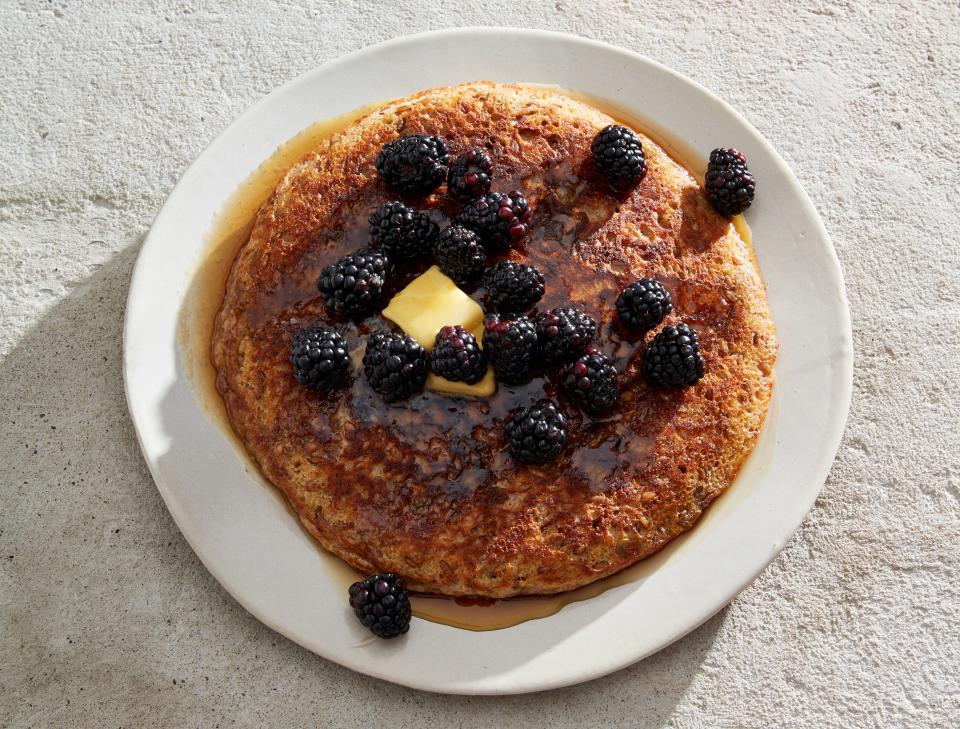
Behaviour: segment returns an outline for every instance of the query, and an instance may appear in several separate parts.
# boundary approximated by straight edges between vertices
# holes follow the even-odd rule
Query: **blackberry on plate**
[[[593,341],[597,334],[597,323],[593,318],[575,307],[566,306],[557,308],[541,314],[537,319],[536,325],[539,347],[548,365],[564,363],[576,357]]]
[[[442,183],[447,173],[448,151],[445,141],[437,136],[417,135],[402,136],[385,144],[376,157],[375,166],[382,179],[391,187],[398,192],[414,195],[424,195],[429,193]]]
[[[338,384],[350,369],[350,358],[346,342],[342,336],[334,330],[323,328],[306,328],[294,333],[291,339],[291,351],[290,360],[296,380],[306,388],[317,391],[326,391]]]
[[[609,125],[600,131],[593,140],[591,150],[596,166],[612,187],[622,190],[632,186],[641,181],[647,170],[645,157],[640,139],[632,130],[620,125]]]
[[[681,323],[675,327],[665,327],[645,348],[642,357],[642,370],[648,381],[657,386],[668,388],[681,388],[694,385],[705,373],[704,361],[699,351],[699,343],[695,331],[686,324]]]
[[[718,148],[712,150],[705,177],[705,191],[710,202],[717,212],[725,216],[732,216],[740,213],[750,207],[754,198],[756,184],[754,178],[748,169],[744,155],[733,148]]]
[[[400,201],[387,201],[379,206],[369,218],[370,235],[375,245],[392,259],[412,258],[430,253],[439,231],[438,226],[425,213],[416,211]]]
[[[566,441],[566,419],[554,402],[548,399],[541,399],[528,408],[518,408],[510,412],[506,421],[505,428],[510,449],[515,459],[527,463],[545,463],[556,458],[563,449]]]
[[[349,603],[358,619],[376,635],[382,638],[392,638],[408,632],[411,619],[411,606],[403,579],[392,573],[375,574],[349,586]]]
[[[612,410],[619,400],[619,376],[616,368],[611,360],[596,350],[589,349],[564,369],[561,384],[569,396],[582,409],[590,415],[603,415]]]
[[[492,178],[493,163],[491,157],[483,150],[476,148],[472,148],[458,156],[450,165],[447,178],[447,187],[449,195],[464,200],[469,200],[486,194],[490,190]]]
[[[668,290],[659,282],[653,279],[644,277],[626,287],[617,298],[616,307],[619,318],[628,329],[638,332],[645,332],[659,324],[672,309],[672,299]]]
[[[475,335],[467,331],[460,325],[442,327],[436,336],[434,348],[430,354],[430,366],[433,373],[448,380],[475,384],[485,377],[487,369],[487,360],[484,352],[478,344]]]
[[[461,209],[454,222],[477,232],[488,246],[501,249],[507,248],[527,235],[531,213],[528,202],[520,192],[512,191],[508,193],[491,192],[468,203]]]
[[[363,359],[364,370],[368,381],[373,389],[388,403],[400,401],[418,392],[423,388],[427,375],[427,356],[422,346],[412,338],[401,334],[377,332],[369,337]]]
[[[492,316],[484,321],[483,348],[488,360],[492,366],[497,380],[506,384],[522,384],[530,379],[530,371],[537,349],[537,333],[533,322],[525,316],[502,317]]]
[[[351,316],[369,313],[379,302],[388,270],[388,258],[380,251],[360,250],[340,258],[335,264],[326,266],[321,272],[317,285],[319,290],[324,297],[327,307],[336,313]]]
[[[545,280],[542,274],[533,266],[510,261],[500,261],[485,272],[483,281],[488,297],[488,303],[492,309],[502,312],[518,312],[527,310],[541,299],[545,290]]]
[[[476,232],[458,225],[452,225],[441,232],[435,244],[434,256],[441,271],[459,285],[468,287],[476,283],[483,273],[487,257],[485,248],[479,236]]]

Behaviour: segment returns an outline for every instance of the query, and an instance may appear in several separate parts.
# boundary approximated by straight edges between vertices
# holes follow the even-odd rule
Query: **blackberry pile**
[[[469,289],[482,282],[487,314],[481,342],[460,324],[442,327],[429,353],[413,338],[396,332],[375,332],[368,337],[362,365],[368,385],[387,403],[397,403],[422,391],[429,372],[452,382],[479,384],[489,367],[503,386],[520,386],[543,374],[558,386],[561,401],[599,419],[620,408],[620,373],[612,359],[593,347],[599,328],[595,318],[571,304],[532,313],[546,292],[546,279],[533,265],[503,259],[486,268],[489,255],[510,250],[528,235],[533,211],[521,191],[493,192],[494,160],[483,148],[467,148],[450,163],[447,142],[433,135],[407,135],[386,143],[375,159],[376,170],[387,187],[401,196],[427,196],[446,181],[446,195],[461,206],[451,225],[441,230],[428,214],[401,200],[386,200],[369,215],[371,249],[358,250],[323,268],[316,284],[331,315],[359,318],[376,312],[392,275],[402,282],[428,255],[455,284]],[[560,457],[566,444],[568,421],[558,401],[540,397],[529,406],[511,409],[503,424],[508,449],[517,463],[543,465]],[[675,322],[652,336],[641,350],[640,370],[650,385],[661,388],[693,387],[706,371],[697,333],[686,322]],[[303,387],[327,395],[350,376],[350,354],[345,338],[333,328],[307,327],[290,336],[290,361],[294,377]],[[408,631],[412,612],[403,580],[392,572],[373,575],[349,587],[350,603],[361,622],[377,635],[388,639]],[[640,136],[622,125],[611,125],[599,131],[590,146],[595,168],[619,194],[643,181],[648,165]],[[743,155],[731,147],[713,150],[705,177],[705,194],[717,212],[728,217],[746,210],[753,201],[756,186]],[[674,312],[671,293],[658,280],[646,276],[626,286],[616,299],[616,315],[625,328],[645,338]]]

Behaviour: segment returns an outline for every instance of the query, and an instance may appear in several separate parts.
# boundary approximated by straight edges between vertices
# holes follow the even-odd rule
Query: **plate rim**
[[[853,390],[853,338],[849,303],[841,265],[832,241],[815,207],[799,181],[773,146],[734,107],[694,80],[649,57],[622,47],[564,32],[504,27],[464,27],[432,30],[390,39],[354,50],[308,70],[275,88],[254,103],[219,132],[188,165],[173,187],[153,220],[140,248],[131,275],[125,311],[122,342],[124,390],[128,410],[141,451],[155,485],[179,530],[204,566],[228,593],[260,622],[310,651],[363,674],[418,689],[444,693],[505,695],[558,688],[605,676],[643,659],[693,631],[728,604],[740,592],[752,583],[786,546],[813,507],[833,466],[846,426]],[[649,65],[684,85],[692,86],[721,106],[748,130],[792,185],[791,195],[816,227],[815,234],[824,241],[829,267],[831,290],[838,295],[838,328],[842,336],[837,353],[838,374],[834,382],[838,387],[828,428],[823,431],[824,457],[816,472],[817,488],[811,488],[799,518],[792,521],[782,540],[764,559],[758,568],[731,582],[736,584],[718,605],[700,611],[698,619],[655,649],[625,660],[611,662],[582,672],[572,671],[565,679],[539,681],[533,680],[517,687],[475,688],[469,685],[442,686],[378,670],[374,660],[344,660],[342,656],[328,655],[306,644],[278,621],[235,592],[231,581],[211,560],[207,550],[183,526],[185,516],[173,493],[165,486],[143,435],[143,414],[138,412],[137,395],[130,389],[135,362],[131,350],[131,333],[135,324],[130,315],[142,280],[147,274],[144,252],[151,246],[157,224],[174,209],[208,151],[254,116],[281,94],[301,84],[308,84],[315,75],[330,72],[363,56],[401,47],[456,36],[535,37],[620,55],[629,62]]]

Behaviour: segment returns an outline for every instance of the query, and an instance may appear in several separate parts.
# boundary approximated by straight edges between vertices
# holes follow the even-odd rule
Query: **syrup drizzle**
[[[232,262],[250,234],[256,214],[288,169],[320,142],[381,105],[377,103],[313,125],[280,147],[237,189],[214,222],[180,315],[179,340],[186,372],[203,407],[214,422],[233,438],[252,475],[260,473],[234,434],[216,386],[216,373],[208,354],[215,317],[220,306]],[[557,613],[566,605],[593,597],[615,587],[627,584],[654,570],[682,541],[682,536],[657,554],[618,573],[573,591],[555,595],[494,600],[487,598],[452,598],[436,595],[411,595],[415,616],[468,630],[496,630]],[[566,203],[589,193],[607,197],[593,202],[614,209],[618,201],[604,192],[592,193],[579,171],[561,162],[542,173],[552,195],[536,203],[531,235],[521,253],[533,258],[551,284],[539,308],[546,309],[569,302],[573,282],[565,281],[556,263],[593,232],[597,226]],[[553,397],[554,386],[540,377],[518,387],[498,387],[502,395],[489,400],[467,401],[466,408],[479,408],[483,417],[464,416],[463,412],[450,413],[437,393],[424,393],[410,402],[410,417],[440,419],[435,425],[449,431],[452,438],[469,423],[502,418],[516,405],[527,403],[544,392]],[[632,462],[644,462],[653,440],[638,437],[627,440],[604,440],[576,450],[571,466],[582,472],[586,483],[601,484],[628,452]],[[682,142],[611,105],[581,94],[555,89],[591,105],[649,137],[696,177],[705,160]],[[322,260],[305,260],[300,275],[284,281],[263,303],[263,317],[315,295],[315,277],[330,254],[324,250]],[[619,330],[608,316],[599,337],[599,344],[623,372],[638,343],[636,338]],[[338,247],[357,248],[367,244],[366,201],[357,201],[355,214],[343,217],[354,222],[336,234]],[[423,476],[443,482],[448,489],[473,489],[487,476],[482,470],[456,463],[457,468]],[[360,378],[351,404],[356,415],[372,423],[385,412]],[[345,587],[362,576],[337,558],[318,548],[329,574]],[[429,213],[442,228],[454,214],[453,206],[441,203]],[[611,284],[598,290],[599,304],[611,308],[618,290]],[[348,324],[347,339],[356,341],[369,330],[368,324]],[[750,244],[750,230],[740,215],[733,222],[740,235]],[[521,180],[499,180],[498,190],[520,188]],[[398,289],[421,271],[414,266],[401,279]],[[590,428],[576,431],[581,442],[590,441]],[[282,500],[280,493],[260,475],[261,480]],[[486,468],[497,471],[496,458]],[[471,438],[470,427],[460,437]]]

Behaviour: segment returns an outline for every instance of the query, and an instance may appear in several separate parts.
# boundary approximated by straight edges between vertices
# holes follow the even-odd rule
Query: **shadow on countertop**
[[[209,725],[229,717],[242,726],[256,726],[277,717],[353,716],[377,724],[376,716],[388,717],[394,726],[462,726],[559,725],[580,718],[581,724],[612,725],[632,716],[641,723],[665,721],[698,673],[722,624],[726,609],[668,648],[609,677],[549,693],[496,698],[431,695],[371,679],[320,658],[271,631],[239,607],[203,567],[173,523],[140,456],[123,395],[121,334],[129,279],[138,246],[129,247],[97,268],[43,315],[0,362],[0,398],[4,412],[0,428],[0,499],[0,647],[4,693],[0,706],[0,725],[15,726],[65,722],[80,725],[96,714],[99,722],[160,720],[163,725]]]

